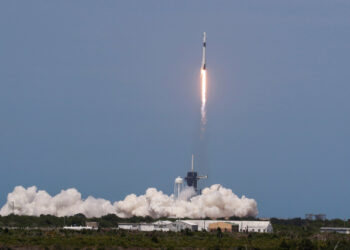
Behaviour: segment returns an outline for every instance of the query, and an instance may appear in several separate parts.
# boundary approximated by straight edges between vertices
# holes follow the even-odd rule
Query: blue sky
[[[141,194],[149,187],[155,187],[171,194],[175,177],[185,174],[190,165],[191,152],[202,151],[200,171],[210,174],[206,185],[219,183],[241,195],[256,199],[261,217],[297,217],[309,213],[325,213],[330,217],[348,218],[350,161],[349,77],[350,35],[349,1],[78,1],[0,1],[0,203],[4,204],[8,193],[17,185],[29,186],[34,185],[53,194],[70,187],[76,187],[85,197],[91,195],[116,201],[131,193]],[[201,40],[203,31],[207,32],[208,102],[208,121],[204,141],[199,141]]]

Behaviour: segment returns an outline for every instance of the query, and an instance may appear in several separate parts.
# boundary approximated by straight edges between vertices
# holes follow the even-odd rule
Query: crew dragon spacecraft
[[[201,68],[202,70],[206,70],[206,32],[204,32],[203,35],[203,40],[202,55],[202,64]]]

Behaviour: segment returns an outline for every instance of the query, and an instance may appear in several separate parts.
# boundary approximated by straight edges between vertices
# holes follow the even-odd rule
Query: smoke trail
[[[108,214],[116,214],[117,216],[126,218],[134,216],[150,216],[154,218],[164,217],[193,218],[200,218],[209,217],[214,218],[236,216],[242,217],[247,216],[256,216],[258,212],[256,200],[243,196],[240,198],[229,189],[225,188],[217,184],[203,190],[201,195],[194,196],[188,200],[187,198],[193,196],[193,190],[185,189],[178,200],[173,195],[169,196],[154,188],[148,188],[144,195],[137,196],[134,194],[127,195],[124,200],[112,203],[104,199],[97,199],[90,196],[86,199],[82,199],[81,194],[74,188],[63,190],[58,194],[54,196],[50,196],[46,191],[38,190],[35,186],[27,188],[20,186],[15,187],[12,193],[8,193],[7,202],[0,210],[0,215],[5,216],[11,214],[40,216],[42,214],[48,214],[58,216],[70,216],[76,214],[81,213],[88,217],[99,217]]]
[[[206,73],[206,71],[207,70],[203,69],[201,71],[201,102],[202,100],[201,109],[201,127],[203,132],[205,129],[206,121],[207,123],[206,117],[206,113],[207,91]]]

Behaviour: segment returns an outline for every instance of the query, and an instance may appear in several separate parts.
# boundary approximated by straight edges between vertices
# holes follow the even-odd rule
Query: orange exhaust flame
[[[201,71],[201,98],[202,102],[201,109],[201,120],[202,128],[203,130],[206,123],[206,107],[207,95],[206,97],[207,91],[206,75],[206,71],[207,70],[203,69]]]

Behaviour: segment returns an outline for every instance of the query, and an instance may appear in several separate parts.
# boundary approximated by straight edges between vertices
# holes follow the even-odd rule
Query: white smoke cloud
[[[186,186],[185,188],[181,189],[179,196],[180,197],[177,197],[178,200],[182,200],[187,201],[192,197],[193,197],[197,194],[196,193],[193,187],[188,187]]]
[[[177,200],[173,195],[169,196],[154,188],[148,188],[144,195],[137,196],[134,194],[127,195],[124,200],[112,203],[108,200],[95,198],[90,196],[86,199],[82,199],[81,194],[74,188],[63,190],[58,194],[52,197],[45,191],[39,190],[34,186],[27,188],[20,186],[15,187],[12,193],[8,193],[7,202],[0,210],[0,215],[3,216],[13,213],[21,215],[30,215],[39,216],[42,214],[48,214],[58,216],[68,216],[81,213],[88,217],[99,217],[108,214],[115,214],[120,217],[145,216],[150,216],[154,218],[164,217],[193,218],[200,218],[209,217],[214,218],[236,216],[242,217],[249,216],[256,216],[258,212],[256,200],[243,196],[240,198],[229,189],[225,188],[217,184],[203,190],[201,195],[194,196],[190,198],[193,194],[193,190],[185,188]]]

